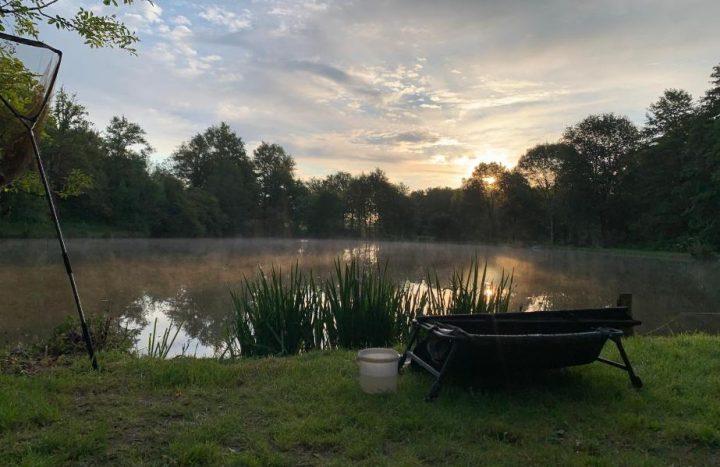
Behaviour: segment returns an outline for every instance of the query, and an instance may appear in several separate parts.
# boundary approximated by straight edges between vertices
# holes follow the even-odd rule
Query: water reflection
[[[211,320],[207,317],[203,318],[195,314],[189,317],[177,318],[178,306],[182,303],[175,300],[157,300],[147,296],[142,296],[136,305],[145,310],[141,317],[128,317],[124,319],[123,326],[127,325],[129,329],[140,329],[136,348],[140,354],[148,354],[150,337],[153,332],[158,341],[166,330],[170,330],[170,348],[168,352],[168,358],[180,355],[199,357],[211,357],[215,355],[216,351],[215,345],[207,340],[207,327],[202,327],[203,322],[209,325]],[[177,334],[174,332],[179,327]]]
[[[502,271],[514,271],[515,287],[511,300],[511,310],[532,310],[613,305],[620,293],[633,293],[635,315],[644,322],[639,332],[667,333],[698,330],[720,333],[717,304],[720,299],[720,265],[697,262],[680,255],[651,255],[573,250],[536,249],[431,243],[253,239],[169,240],[124,239],[120,240],[71,240],[69,245],[85,306],[89,313],[108,312],[144,329],[138,345],[146,347],[148,328],[157,317],[159,330],[172,323],[185,323],[176,343],[179,349],[191,342],[188,352],[193,353],[197,344],[198,355],[211,355],[230,325],[232,306],[229,291],[238,287],[243,275],[254,275],[259,267],[268,269],[273,263],[287,270],[297,261],[302,269],[312,269],[317,275],[327,275],[332,269],[334,259],[355,256],[376,264],[389,260],[390,272],[396,278],[419,284],[426,278],[428,267],[436,270],[441,281],[447,280],[454,267],[467,266],[473,254],[488,261],[488,280],[498,281]],[[0,241],[0,342],[29,341],[46,333],[74,309],[54,240]]]

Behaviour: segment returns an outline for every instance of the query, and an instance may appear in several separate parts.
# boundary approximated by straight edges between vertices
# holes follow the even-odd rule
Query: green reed
[[[324,284],[325,303],[329,319],[330,339],[329,344],[333,347],[351,348],[387,346],[392,344],[396,339],[397,322],[404,291],[388,277],[387,264],[371,266],[352,258],[350,262],[343,264],[340,260],[336,260],[334,273]]]
[[[428,281],[420,284],[393,280],[388,273],[388,263],[372,264],[353,258],[348,263],[336,258],[331,275],[318,282],[312,272],[302,272],[296,262],[287,276],[273,266],[268,275],[261,270],[254,278],[244,278],[241,290],[232,293],[234,309],[234,324],[223,355],[289,355],[315,349],[334,348],[357,348],[373,346],[389,346],[406,340],[412,321],[420,314],[498,313],[507,311],[513,287],[513,274],[508,275],[503,271],[497,285],[487,281],[487,264],[481,269],[477,257],[471,260],[469,269],[454,270],[447,286],[443,286],[437,274],[428,272]]]
[[[426,299],[427,303],[426,314],[434,315],[496,313],[508,311],[513,286],[514,274],[507,274],[503,270],[499,281],[496,286],[493,282],[487,282],[487,262],[485,262],[481,272],[479,259],[475,256],[471,261],[467,272],[462,268],[454,270],[451,276],[449,286],[445,287],[441,285],[437,273],[428,272]]]
[[[243,355],[289,355],[320,347],[323,339],[324,319],[321,297],[312,273],[303,273],[296,262],[287,278],[283,276],[282,271],[273,266],[269,275],[260,270],[256,278],[252,279],[244,278],[243,285],[239,293],[231,292],[235,310],[235,335]]]
[[[164,330],[162,335],[158,339],[157,326],[157,318],[154,319],[153,330],[148,337],[147,356],[153,358],[166,359],[184,323],[182,322],[176,326],[172,323]],[[171,338],[170,336],[174,328],[175,330],[174,335],[173,333]],[[184,354],[186,349],[182,349]]]

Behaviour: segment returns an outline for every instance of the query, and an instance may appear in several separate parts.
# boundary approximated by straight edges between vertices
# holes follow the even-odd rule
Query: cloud
[[[123,15],[123,20],[130,28],[147,33],[153,34],[153,26],[159,25],[164,22],[162,18],[163,9],[158,4],[147,2],[141,2],[129,12]]]
[[[192,25],[191,21],[185,16],[183,15],[179,15],[172,18],[172,23],[176,25],[190,26]]]
[[[368,96],[376,96],[380,93],[361,78],[353,75],[339,68],[322,63],[306,61],[290,61],[287,65],[288,69],[294,71],[303,71],[319,77],[324,78],[342,86],[349,90]]]
[[[201,11],[198,16],[207,21],[216,25],[224,26],[229,32],[234,32],[250,28],[252,24],[251,19],[252,16],[250,11],[246,9],[239,13],[234,12],[217,6],[210,6]]]
[[[436,143],[440,138],[436,135],[424,130],[410,130],[412,131],[380,133],[368,133],[354,139],[355,142],[374,145],[382,145],[408,143],[412,143],[416,144],[421,143]]]
[[[71,36],[48,29],[41,31],[67,51],[61,80],[102,118],[131,102],[141,123],[143,107],[155,109],[151,123],[153,144],[165,150],[192,135],[179,135],[178,128],[198,130],[227,119],[246,141],[275,141],[287,147],[306,176],[322,175],[340,169],[357,172],[383,166],[391,177],[412,186],[457,184],[477,162],[496,160],[511,166],[529,146],[558,138],[564,128],[591,113],[611,111],[629,115],[636,123],[643,123],[645,108],[667,87],[683,88],[698,96],[705,90],[710,69],[718,60],[720,2],[712,0],[666,0],[579,2],[569,0],[447,1],[440,9],[435,2],[419,0],[374,1],[215,0],[206,2],[162,2],[162,8],[140,1],[125,9],[127,23],[141,34],[139,57],[131,59],[116,51],[89,51]],[[104,14],[119,10],[97,7]]]

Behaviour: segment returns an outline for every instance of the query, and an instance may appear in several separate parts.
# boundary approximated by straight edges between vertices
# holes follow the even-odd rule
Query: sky
[[[720,61],[720,0],[422,1],[240,0],[214,1],[157,0],[152,4],[136,0],[136,5],[113,10],[141,39],[136,57],[120,50],[91,50],[71,33],[44,28],[40,37],[65,51],[59,82],[86,106],[97,129],[102,129],[113,115],[123,115],[143,126],[154,149],[153,163],[162,163],[184,141],[213,124],[226,120],[252,150],[262,141],[281,144],[295,157],[300,178],[320,177],[340,170],[357,174],[381,167],[391,179],[415,189],[436,186],[458,186],[478,162],[499,162],[511,168],[524,151],[535,144],[557,140],[566,127],[593,113],[616,112],[642,125],[647,107],[667,88],[683,88],[699,98],[706,89],[712,67]],[[66,0],[55,5],[58,12],[73,12],[79,5],[106,13],[99,0]]]

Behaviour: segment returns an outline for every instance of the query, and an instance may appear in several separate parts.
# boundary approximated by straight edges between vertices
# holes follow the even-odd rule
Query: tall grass
[[[151,358],[166,359],[176,339],[184,324],[183,322],[176,326],[172,323],[163,331],[163,335],[159,336],[157,330],[157,318],[155,318],[152,332],[148,335],[147,356]],[[183,348],[183,355],[187,349]],[[173,335],[172,331],[174,327],[175,331]]]
[[[436,273],[427,272],[428,282],[416,283],[392,280],[388,271],[388,264],[371,264],[354,258],[347,262],[336,258],[332,275],[318,282],[312,272],[304,273],[296,263],[287,276],[273,266],[269,275],[260,270],[256,277],[244,279],[240,290],[232,293],[235,315],[232,340],[235,344],[228,343],[229,355],[290,355],[313,349],[332,348],[357,348],[373,346],[389,346],[405,340],[415,317],[422,314],[446,315],[451,314],[497,313],[507,311],[513,287],[513,275],[503,272],[497,284],[487,281],[487,263],[480,272],[480,263],[477,258],[473,258],[468,269],[454,269],[448,285],[444,287]]]
[[[395,341],[396,325],[404,290],[388,277],[387,264],[372,266],[354,259],[344,264],[336,258],[334,275],[326,281],[323,288],[325,300],[324,304],[327,311],[329,335],[329,344],[333,347],[354,348],[387,346]]]
[[[324,328],[324,310],[321,304],[321,298],[312,273],[303,274],[296,262],[286,279],[281,271],[273,266],[269,275],[261,270],[255,279],[245,278],[242,288],[239,293],[231,292],[235,310],[235,333],[242,355],[290,355],[321,346]]]
[[[427,307],[426,314],[437,315],[488,313],[507,312],[509,305],[514,278],[514,274],[506,275],[504,269],[496,286],[493,282],[487,282],[487,262],[485,262],[481,273],[479,259],[474,256],[466,273],[463,269],[454,269],[448,287],[442,286],[437,274],[432,275],[428,271],[427,288]]]

